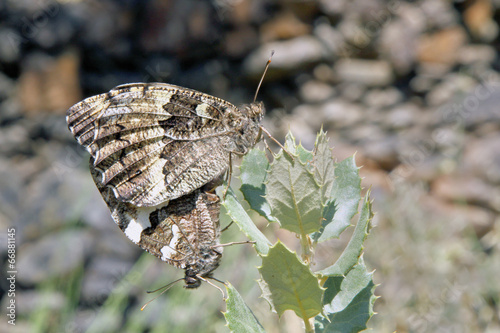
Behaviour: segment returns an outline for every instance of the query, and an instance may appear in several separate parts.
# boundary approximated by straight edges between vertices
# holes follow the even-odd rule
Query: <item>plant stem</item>
[[[307,264],[309,264],[311,260],[311,244],[310,240],[309,235],[305,234],[301,234],[300,237],[301,248],[302,256],[303,261]]]
[[[311,326],[310,319],[311,318],[305,318],[304,320],[305,328],[305,332],[308,333],[314,333],[315,331],[313,326]]]

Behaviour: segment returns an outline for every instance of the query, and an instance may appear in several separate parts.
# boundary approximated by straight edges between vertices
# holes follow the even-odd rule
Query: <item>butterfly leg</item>
[[[227,192],[229,188],[231,179],[232,171],[232,154],[230,151],[229,156],[229,168],[226,175],[226,187],[223,194],[223,200],[225,200]]]
[[[231,221],[227,226],[220,231],[221,233],[227,230],[234,222],[235,221]]]
[[[243,241],[239,242],[233,242],[222,244],[220,244],[212,246],[212,248],[223,247],[235,245],[242,244],[254,244],[257,242],[255,241]]]
[[[294,160],[294,158],[292,154],[276,139],[262,126],[260,126],[260,129],[272,140],[286,153]]]

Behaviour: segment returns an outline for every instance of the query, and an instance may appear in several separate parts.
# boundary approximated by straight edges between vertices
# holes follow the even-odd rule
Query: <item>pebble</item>
[[[456,203],[461,202],[465,202],[489,208],[497,212],[500,212],[500,189],[494,187],[478,178],[471,176],[456,174],[451,175],[445,175],[433,180],[431,188],[431,193],[440,199]]]
[[[420,36],[417,42],[417,60],[422,63],[436,63],[448,66],[453,66],[458,60],[458,55],[462,46],[467,42],[467,36],[463,28],[457,26],[455,27],[446,29],[433,33]]]
[[[490,64],[494,62],[497,57],[497,53],[495,49],[489,45],[475,44],[470,44],[462,46],[460,54],[459,52],[458,56],[458,62],[463,65],[471,65],[475,63]]]
[[[351,102],[360,102],[362,98],[365,94],[367,91],[367,87],[364,85],[360,83],[350,82],[346,82],[342,83],[339,83],[336,88],[340,91],[339,95]]]
[[[302,100],[306,103],[320,103],[325,101],[334,96],[336,92],[335,88],[329,84],[316,80],[309,80],[300,86],[300,89],[299,93]]]
[[[376,162],[379,167],[383,170],[389,171],[396,167],[400,162],[398,157],[398,153],[399,139],[394,135],[385,137],[379,140],[374,140],[367,136],[366,141],[363,146],[363,152],[366,158],[370,159]]]
[[[326,14],[332,16],[338,16],[345,12],[348,4],[350,2],[347,0],[319,0],[319,5],[321,10]]]
[[[459,19],[459,14],[452,8],[452,4],[448,1],[436,0],[424,0],[419,3],[419,6],[423,13],[426,19],[427,26],[444,29],[456,23]]]
[[[393,87],[382,89],[372,89],[363,96],[363,103],[370,107],[381,109],[390,107],[395,105],[403,100],[403,96],[401,92],[397,89]]]
[[[19,58],[21,54],[21,47],[23,43],[23,39],[19,32],[13,29],[5,27],[0,27],[0,61],[6,63],[12,63],[16,62]]]
[[[324,120],[326,126],[333,128],[344,128],[351,127],[360,122],[363,116],[361,107],[355,104],[339,98],[334,98],[325,103],[320,106],[318,115]]]
[[[19,95],[21,104],[26,115],[32,116],[44,111],[64,115],[66,110],[81,99],[81,94],[78,79],[78,66],[79,60],[75,53],[70,52],[56,57],[52,57],[46,54],[40,53],[34,53],[25,60],[22,73],[19,79]]]
[[[493,18],[495,11],[490,1],[486,0],[478,0],[470,2],[463,15],[465,24],[468,26],[469,30],[474,37],[486,41],[493,41],[498,36],[499,28],[497,22]]]
[[[467,141],[463,154],[463,162],[462,166],[465,171],[483,179],[490,184],[500,185],[500,136],[498,132],[486,137],[480,138],[475,138]]]
[[[333,57],[340,57],[344,56],[346,48],[344,36],[328,22],[321,22],[315,27],[313,32],[316,37],[324,44],[327,49],[328,53]]]
[[[349,59],[341,59],[334,64],[334,71],[337,76],[337,79],[341,82],[350,82],[357,83],[371,87],[381,87],[386,86],[392,83],[394,79],[391,66],[387,61],[381,60],[371,60]]]
[[[459,227],[466,232],[472,227],[477,238],[480,239],[493,229],[495,220],[495,214],[490,210],[474,205],[469,205],[455,204],[447,202],[443,202],[441,199],[434,196],[430,196],[424,200],[424,205],[429,208],[434,215],[451,222],[456,229],[458,225]]]
[[[401,130],[412,126],[416,124],[419,117],[422,112],[415,104],[411,103],[405,103],[397,106],[392,109],[388,112],[384,122],[388,129],[397,130]]]
[[[275,17],[269,22],[265,23],[261,26],[261,37],[264,42],[269,42],[274,40],[291,39],[297,37],[306,35],[310,33],[311,29],[310,25],[305,24],[290,11],[285,12]]]
[[[325,49],[319,40],[311,36],[301,36],[289,40],[272,42],[265,44],[260,47],[246,58],[244,64],[245,72],[251,75],[261,75],[263,67],[269,58],[273,50],[275,51],[270,68],[269,70],[296,71],[309,65],[319,62],[325,55]]]
[[[399,75],[405,75],[412,69],[416,58],[417,39],[421,31],[417,30],[413,25],[409,24],[406,20],[400,19],[396,19],[388,22],[387,26],[381,31],[379,43],[380,52],[385,56],[383,57],[389,59],[391,64]]]

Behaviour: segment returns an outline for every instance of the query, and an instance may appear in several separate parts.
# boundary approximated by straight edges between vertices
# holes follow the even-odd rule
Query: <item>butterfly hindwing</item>
[[[140,207],[117,200],[112,190],[106,187],[100,189],[101,194],[109,208],[114,221],[130,240],[146,251],[166,262],[176,267],[184,269],[194,269],[199,273],[210,272],[216,268],[222,254],[222,248],[218,248],[220,233],[219,221],[220,201],[217,195],[203,191],[199,189],[187,195],[171,201],[167,204],[162,204],[155,207]],[[92,173],[94,177],[99,175]]]

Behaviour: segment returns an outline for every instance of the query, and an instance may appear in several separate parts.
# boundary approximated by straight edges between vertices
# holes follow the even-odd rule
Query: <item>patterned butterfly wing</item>
[[[230,152],[235,150],[235,130],[234,121],[231,115],[239,114],[238,109],[233,105],[221,99],[192,90],[172,85],[157,83],[152,84],[139,83],[119,86],[107,93],[87,98],[69,109],[67,113],[67,122],[72,133],[81,145],[91,153],[91,169],[97,174],[94,178],[99,188],[109,187],[118,200],[140,207],[152,207],[183,196],[218,178],[228,169]]]
[[[218,266],[222,255],[222,247],[218,247],[220,234],[219,218],[220,208],[220,201],[217,195],[199,189],[189,194],[166,203],[153,207],[138,207],[132,204],[117,200],[112,190],[108,186],[100,187],[100,174],[92,169],[92,176],[111,212],[114,221],[130,240],[149,253],[174,266],[185,270],[186,288],[197,288],[201,282],[198,277],[209,277]]]

